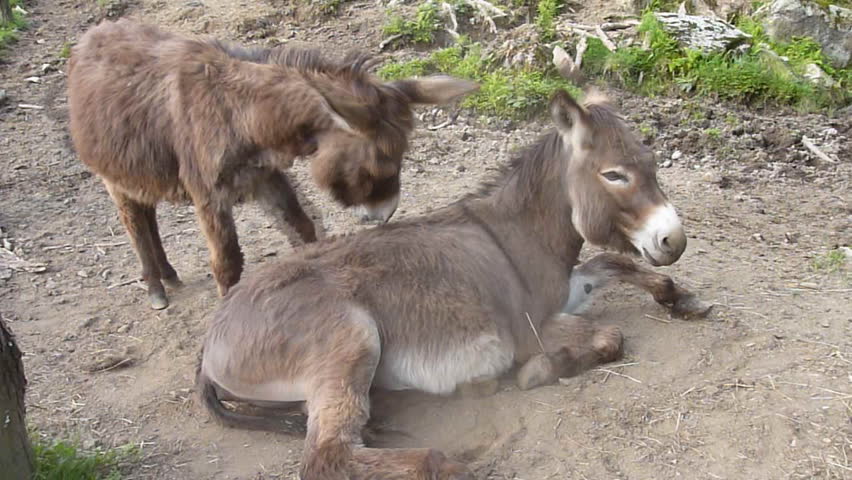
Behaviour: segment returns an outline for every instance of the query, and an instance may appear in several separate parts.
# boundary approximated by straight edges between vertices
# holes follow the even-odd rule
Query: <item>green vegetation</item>
[[[109,450],[96,450],[89,452],[84,452],[78,449],[73,443],[61,441],[53,442],[46,441],[39,438],[33,438],[33,446],[36,472],[33,479],[38,480],[119,480],[121,477],[119,468],[120,464],[135,460],[138,455],[136,448],[132,445]]]
[[[719,139],[721,135],[721,133],[720,129],[716,128],[706,128],[704,132],[708,137],[714,140]]]
[[[22,4],[22,0],[10,0],[10,4],[12,8],[12,21],[4,24],[0,24],[0,52],[8,45],[17,40],[17,33],[26,28],[27,23],[23,15],[16,7]]]
[[[311,3],[315,3],[320,13],[324,15],[332,15],[338,12],[343,0],[320,0],[315,2],[308,2]]]
[[[68,59],[71,55],[71,51],[74,45],[74,43],[69,41],[64,43],[63,46],[58,54],[59,58]]]
[[[395,15],[391,17],[389,23],[384,26],[383,32],[386,37],[399,36],[398,43],[403,44],[429,44],[433,42],[435,32],[441,29],[441,21],[439,17],[439,12],[437,4],[430,0],[423,3],[418,7],[415,18],[411,20]]]
[[[557,16],[561,7],[561,0],[539,0],[537,7],[536,25],[539,31],[539,36],[543,42],[549,42],[555,39],[556,34],[555,29],[554,20]]]
[[[628,87],[648,95],[671,93],[691,93],[752,103],[754,102],[788,104],[806,110],[844,105],[852,101],[852,76],[849,69],[841,71],[831,68],[817,44],[809,39],[798,39],[786,44],[769,44],[773,52],[767,52],[761,41],[765,36],[757,23],[749,19],[741,19],[739,26],[756,37],[755,46],[743,53],[705,54],[699,51],[681,48],[673,37],[667,34],[651,12],[645,12],[639,31],[646,36],[650,46],[647,50],[637,46],[622,48],[613,53],[608,51],[598,39],[591,39],[584,60],[584,70],[594,75],[611,75]],[[820,87],[799,76],[809,62],[818,64],[840,84],[833,88]],[[788,56],[791,72],[784,64],[778,55]]]
[[[838,271],[843,268],[847,260],[846,253],[839,248],[830,251],[822,255],[815,258],[812,263],[812,268],[816,271],[830,273]]]
[[[542,111],[554,91],[559,88],[567,88],[574,96],[580,96],[580,90],[552,71],[532,71],[520,69],[512,69],[496,66],[483,54],[478,44],[459,45],[434,51],[428,58],[389,64],[380,69],[379,75],[388,80],[437,73],[443,73],[480,82],[481,88],[477,93],[462,100],[462,106],[471,108],[482,114],[493,115],[506,118],[528,118]]]

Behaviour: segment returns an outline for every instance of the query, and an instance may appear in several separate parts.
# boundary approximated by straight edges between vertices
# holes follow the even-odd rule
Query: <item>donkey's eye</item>
[[[607,180],[614,183],[628,183],[628,177],[625,175],[616,171],[607,171],[600,174]]]

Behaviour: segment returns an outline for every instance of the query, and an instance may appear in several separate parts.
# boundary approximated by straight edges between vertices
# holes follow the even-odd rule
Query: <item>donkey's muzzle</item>
[[[378,203],[361,205],[355,209],[355,214],[362,222],[375,222],[386,223],[393,215],[397,209],[399,201],[399,194]]]
[[[645,221],[641,229],[631,236],[632,243],[651,265],[658,266],[671,265],[679,259],[685,250],[687,241],[680,219],[674,209],[669,203],[655,208]]]

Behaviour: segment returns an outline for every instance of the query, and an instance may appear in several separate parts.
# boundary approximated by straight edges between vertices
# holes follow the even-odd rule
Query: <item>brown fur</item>
[[[223,388],[233,397],[247,401],[307,401],[308,425],[301,474],[304,480],[473,478],[466,468],[428,450],[364,449],[361,432],[369,416],[369,392],[372,385],[388,389],[417,389],[444,395],[467,383],[487,383],[516,364],[527,364],[519,374],[519,383],[526,389],[621,355],[621,333],[614,327],[599,328],[572,314],[558,314],[569,296],[571,275],[585,238],[578,231],[593,232],[593,242],[637,254],[629,238],[635,228],[644,228],[644,216],[665,199],[656,182],[653,158],[606,103],[579,106],[563,91],[552,100],[552,112],[557,128],[518,156],[495,180],[478,192],[434,213],[306,246],[286,260],[264,267],[232,289],[212,317],[198,374],[198,387],[209,411],[220,421],[233,426],[246,419],[224,408],[215,393]],[[611,186],[601,176],[614,166],[621,169],[639,185],[633,188]],[[618,272],[612,263],[596,263],[583,272],[583,279]],[[248,426],[276,430],[281,425],[254,419]],[[686,245],[673,242],[669,263],[677,260]],[[533,331],[540,333],[544,351]]]
[[[222,295],[241,278],[243,259],[231,213],[232,206],[242,198],[255,198],[269,207],[281,224],[293,226],[303,242],[316,241],[315,226],[304,212],[284,171],[297,157],[312,154],[312,177],[343,206],[362,205],[386,221],[392,214],[399,194],[401,162],[413,127],[412,104],[442,103],[476,89],[475,83],[441,77],[381,83],[367,72],[372,62],[365,55],[353,54],[339,63],[328,61],[312,50],[278,49],[246,49],[212,40],[191,39],[124,19],[104,22],[88,31],[73,49],[67,72],[71,135],[78,155],[106,184],[141,261],[152,302],[159,309],[168,304],[161,281],[180,283],[163,250],[156,224],[156,203],[192,201],[208,242],[213,272]]]

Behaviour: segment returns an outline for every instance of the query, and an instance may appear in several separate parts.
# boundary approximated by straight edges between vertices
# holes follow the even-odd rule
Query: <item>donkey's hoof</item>
[[[166,308],[169,306],[169,302],[164,292],[149,292],[149,298],[151,306],[154,310],[161,310]]]
[[[528,390],[539,386],[551,384],[557,380],[558,376],[556,367],[551,358],[544,354],[537,354],[528,360],[521,368],[518,372],[516,379],[518,386],[521,390]]]
[[[163,278],[162,283],[167,287],[171,289],[177,289],[182,288],[185,284],[176,276],[171,278]]]
[[[672,307],[672,313],[677,316],[684,318],[704,318],[709,314],[712,309],[713,305],[709,303],[702,301],[694,294],[690,294],[679,297]]]
[[[620,329],[616,326],[611,325],[600,328],[595,334],[593,340],[593,348],[600,357],[600,363],[606,363],[611,362],[622,358],[624,353],[624,346],[623,335]]]

